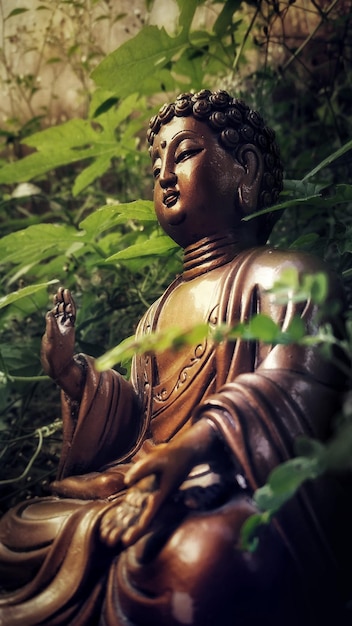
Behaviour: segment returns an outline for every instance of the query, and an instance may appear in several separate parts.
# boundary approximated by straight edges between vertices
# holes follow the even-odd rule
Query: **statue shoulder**
[[[338,278],[331,270],[322,259],[304,251],[292,250],[282,250],[269,247],[257,248],[256,254],[253,255],[249,270],[250,280],[253,284],[265,290],[270,289],[279,279],[281,274],[287,270],[295,269],[299,275],[323,273],[327,276],[330,291],[340,290]]]

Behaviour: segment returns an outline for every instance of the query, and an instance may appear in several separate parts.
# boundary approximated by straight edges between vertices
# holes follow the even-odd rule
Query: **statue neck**
[[[183,273],[182,278],[186,281],[194,278],[226,264],[232,260],[244,248],[238,241],[235,234],[231,232],[219,233],[215,235],[203,238],[197,242],[186,247],[184,251]]]

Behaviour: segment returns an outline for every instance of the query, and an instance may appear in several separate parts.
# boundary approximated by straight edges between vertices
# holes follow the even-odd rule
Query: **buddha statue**
[[[98,372],[91,356],[74,355],[76,307],[70,291],[60,287],[48,316],[42,344],[42,367],[62,389],[63,443],[57,478],[52,485],[52,495],[23,502],[3,516],[0,526],[0,573],[4,592],[0,599],[0,623],[9,626],[185,626],[227,626],[234,625],[309,626],[324,623],[344,624],[351,550],[349,544],[351,517],[346,504],[349,487],[345,479],[331,475],[305,484],[271,521],[260,529],[258,547],[250,552],[241,546],[241,527],[257,510],[253,495],[277,465],[293,457],[295,439],[305,435],[325,442],[332,433],[332,421],[341,404],[344,382],[334,364],[325,359],[316,345],[272,345],[259,341],[225,339],[216,344],[211,333],[194,345],[134,357],[130,382],[114,370]],[[174,102],[164,105],[150,123],[148,138],[153,167],[155,212],[161,228],[184,249],[183,271],[144,315],[137,329],[137,337],[176,326],[185,331],[202,322],[214,328],[248,322],[255,313],[265,313],[285,331],[294,317],[299,316],[310,334],[317,332],[317,306],[312,301],[277,303],[270,290],[285,268],[296,268],[300,275],[324,271],[328,280],[328,302],[342,299],[339,283],[323,262],[304,252],[279,250],[265,245],[278,213],[266,213],[248,220],[242,219],[275,203],[282,188],[282,165],[273,130],[266,126],[261,116],[226,91],[183,93]]]

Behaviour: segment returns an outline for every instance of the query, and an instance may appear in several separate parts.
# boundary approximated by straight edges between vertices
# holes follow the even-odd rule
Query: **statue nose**
[[[161,187],[165,189],[166,188],[170,186],[174,186],[175,185],[177,181],[177,177],[175,173],[167,168],[163,168],[160,174],[160,183]]]

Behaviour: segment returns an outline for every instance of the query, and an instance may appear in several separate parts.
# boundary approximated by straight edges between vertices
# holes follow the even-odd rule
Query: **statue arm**
[[[69,290],[60,288],[54,298],[54,308],[46,315],[46,330],[42,340],[41,358],[44,371],[62,388],[63,443],[58,474],[59,481],[68,476],[97,471],[107,464],[123,459],[136,447],[144,421],[138,396],[132,384],[127,381],[116,371],[96,372],[93,358],[80,354],[74,354],[76,306]]]

